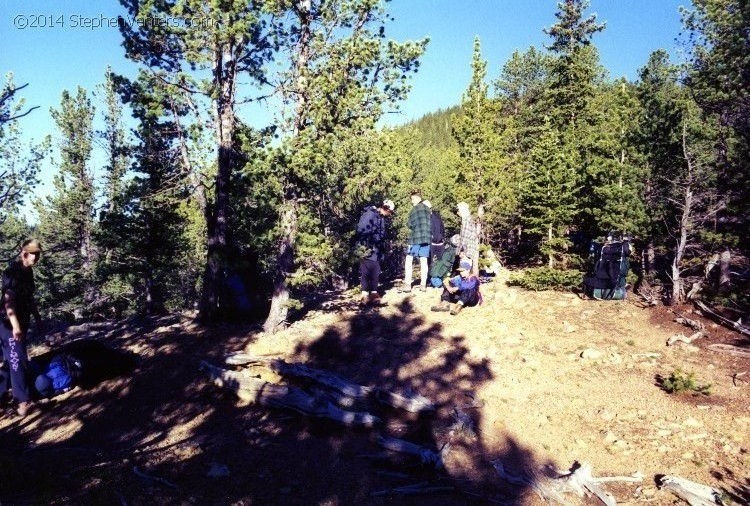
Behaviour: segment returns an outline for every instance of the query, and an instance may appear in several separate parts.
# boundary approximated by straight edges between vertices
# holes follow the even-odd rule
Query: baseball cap
[[[393,201],[388,199],[387,199],[383,201],[382,206],[382,207],[391,210],[389,211],[394,211],[395,209],[395,205]]]
[[[470,270],[471,270],[472,266],[472,261],[469,259],[462,259],[460,263],[458,269],[459,271]]]

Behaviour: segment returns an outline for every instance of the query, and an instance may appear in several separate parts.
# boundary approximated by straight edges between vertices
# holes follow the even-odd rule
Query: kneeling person
[[[41,397],[48,398],[61,394],[70,390],[75,387],[81,378],[82,370],[82,364],[81,360],[65,352],[57,354],[46,364],[34,364],[33,369],[37,369],[38,374],[35,379],[35,387],[38,393]]]
[[[458,271],[459,275],[452,278],[446,278],[443,283],[443,290],[440,304],[432,307],[432,311],[449,311],[454,315],[460,313],[463,308],[467,306],[476,306],[480,300],[480,295],[479,288],[480,282],[477,277],[471,275],[472,263],[470,259],[465,258],[460,261]],[[455,303],[452,308],[450,303]]]

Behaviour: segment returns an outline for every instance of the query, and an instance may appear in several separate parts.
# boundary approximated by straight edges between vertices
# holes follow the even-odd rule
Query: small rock
[[[614,364],[618,364],[622,363],[622,358],[619,354],[615,353],[611,353],[613,354],[610,354],[609,359],[610,363]]]
[[[671,435],[672,433],[672,431],[664,429],[662,430],[660,430],[657,432],[657,436],[662,437],[667,437]]]
[[[605,421],[612,421],[616,416],[616,414],[606,409],[601,409],[598,413],[600,417],[601,418]]]
[[[588,348],[581,353],[581,358],[586,359],[592,360],[596,360],[601,358],[603,354],[601,351],[596,350],[592,348]]]
[[[566,333],[572,333],[577,331],[578,327],[569,323],[570,322],[564,321],[563,322],[563,332]]]
[[[605,435],[604,440],[605,444],[611,444],[617,441],[617,437],[610,431],[608,431]]]
[[[642,490],[642,495],[645,497],[650,498],[655,496],[657,492],[658,491],[654,488],[650,487],[644,487]]]
[[[683,423],[684,426],[689,427],[699,427],[703,426],[703,423],[691,417],[688,417]]]
[[[668,447],[664,445],[662,445],[656,450],[660,453],[665,453],[669,451]]]

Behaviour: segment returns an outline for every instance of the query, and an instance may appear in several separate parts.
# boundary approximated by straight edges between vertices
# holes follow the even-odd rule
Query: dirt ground
[[[0,421],[0,504],[108,504],[131,505],[172,504],[221,505],[544,504],[529,485],[512,485],[498,477],[494,462],[519,475],[546,466],[568,471],[577,463],[590,463],[594,477],[643,475],[642,483],[602,483],[619,503],[662,505],[680,503],[676,496],[656,485],[661,475],[674,475],[718,489],[726,503],[750,504],[750,360],[706,349],[712,343],[731,344],[750,351],[750,339],[712,323],[684,307],[676,310],[705,323],[709,336],[687,345],[666,346],[669,337],[693,332],[676,321],[673,309],[641,305],[634,297],[620,303],[583,300],[571,293],[528,292],[506,286],[503,277],[483,286],[484,304],[455,316],[428,310],[440,298],[437,290],[406,295],[388,289],[383,308],[360,311],[347,294],[330,293],[308,308],[302,318],[279,335],[263,335],[257,325],[228,324],[207,329],[196,326],[186,314],[93,327],[68,337],[91,337],[140,357],[133,373],[55,397],[21,420],[7,406]],[[267,409],[240,401],[233,393],[209,382],[199,368],[201,359],[220,366],[228,353],[243,351],[265,357],[276,357],[332,372],[355,383],[425,396],[436,404],[436,413],[418,417],[380,406],[373,411],[383,422],[373,428],[348,428],[281,409]],[[384,452],[377,437],[391,436],[438,451],[450,442],[441,471],[394,452]],[[697,385],[711,385],[710,395],[667,394],[659,381],[678,370],[694,374]],[[424,483],[434,491],[418,495],[400,495],[393,489]],[[457,431],[455,408],[472,421]],[[600,504],[596,498],[579,499],[570,494],[569,504]]]

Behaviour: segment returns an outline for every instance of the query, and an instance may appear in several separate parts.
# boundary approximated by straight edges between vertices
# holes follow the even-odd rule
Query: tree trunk
[[[548,254],[548,266],[550,269],[554,267],[554,253],[551,248]],[[551,224],[548,228],[548,239],[550,242],[553,238],[553,231],[552,226]]]
[[[288,322],[288,317],[290,294],[287,279],[294,269],[294,246],[296,239],[298,220],[296,205],[296,200],[286,199],[281,217],[282,235],[280,242],[270,311],[263,327],[265,332],[272,334],[282,329]]]
[[[218,164],[215,185],[215,198],[212,206],[207,206],[206,211],[207,233],[207,257],[203,280],[203,288],[199,310],[199,319],[206,323],[214,321],[217,317],[220,303],[219,294],[223,281],[224,265],[227,242],[227,213],[229,206],[229,191],[233,162],[234,104],[235,82],[235,62],[232,58],[231,47],[217,49],[214,67],[214,81],[220,88],[220,96],[215,100],[214,119],[216,127],[218,147]]]
[[[284,202],[281,209],[281,225],[282,235],[280,239],[271,305],[268,316],[263,327],[265,332],[273,334],[288,324],[288,316],[290,296],[287,280],[294,270],[295,256],[295,244],[298,226],[297,193],[291,181],[291,175],[287,173],[286,178]],[[311,28],[311,0],[297,0],[295,4],[296,13],[300,25],[296,56],[294,64],[295,80],[294,84],[296,105],[293,126],[292,139],[298,139],[305,126],[308,104],[308,82],[304,75],[310,58]]]
[[[684,300],[683,280],[681,278],[681,269],[680,269],[687,244],[688,232],[693,227],[693,203],[694,199],[693,184],[693,162],[687,147],[687,128],[684,122],[682,138],[683,153],[687,166],[687,173],[685,178],[683,194],[683,200],[680,204],[682,211],[679,224],[679,237],[676,244],[674,258],[672,264],[672,280],[673,282],[671,304],[681,304]]]
[[[720,294],[725,294],[730,290],[731,286],[730,270],[731,252],[728,248],[721,252],[719,260],[720,270],[719,283],[718,290]]]

